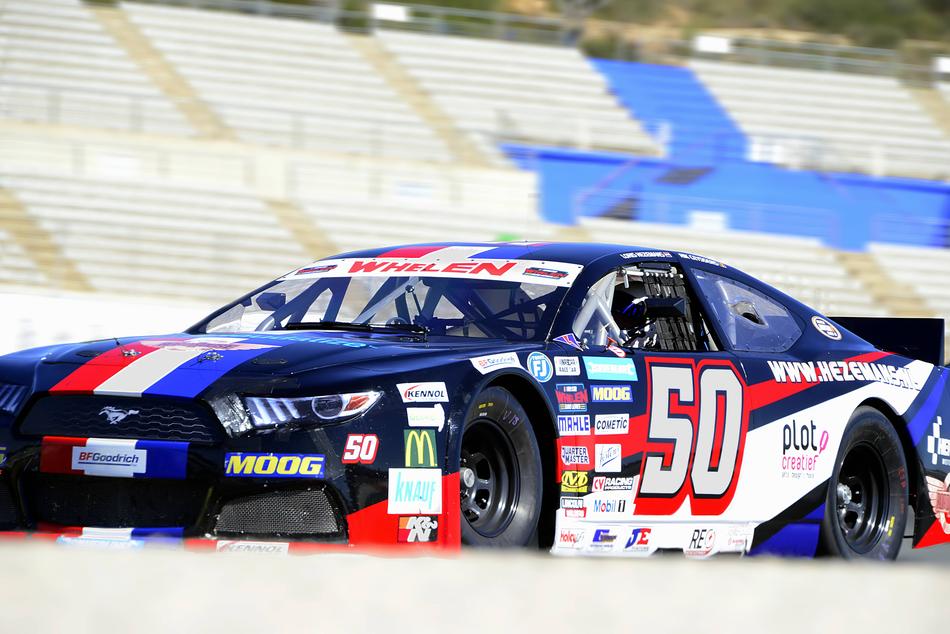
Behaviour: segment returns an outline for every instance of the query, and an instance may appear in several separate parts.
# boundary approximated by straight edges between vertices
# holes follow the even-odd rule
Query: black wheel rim
[[[886,467],[878,450],[870,444],[862,443],[850,449],[841,466],[836,485],[836,511],[839,529],[848,547],[858,554],[868,553],[880,542],[886,530],[890,504],[890,494]]]
[[[469,424],[462,438],[460,469],[460,492],[462,516],[472,529],[484,538],[495,538],[504,531],[516,513],[520,491],[517,456],[512,442],[497,422],[487,419],[479,419]]]

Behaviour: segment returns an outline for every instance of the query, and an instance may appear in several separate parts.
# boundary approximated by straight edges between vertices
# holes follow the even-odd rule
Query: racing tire
[[[462,432],[460,466],[461,533],[463,545],[484,548],[508,548],[529,546],[537,541],[537,528],[542,506],[542,471],[539,447],[527,413],[512,393],[502,387],[490,387],[479,394],[470,407]]]
[[[872,407],[860,407],[852,416],[845,430],[829,484],[819,546],[819,554],[854,560],[895,560],[901,548],[908,510],[908,483],[906,461],[900,440],[892,424],[882,413]]]

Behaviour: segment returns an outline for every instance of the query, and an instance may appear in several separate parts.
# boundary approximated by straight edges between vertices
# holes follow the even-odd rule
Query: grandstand
[[[828,314],[950,315],[950,295],[943,287],[950,202],[950,139],[939,108],[893,77],[744,64],[704,55],[675,66],[588,59],[571,47],[450,35],[389,26],[355,34],[330,23],[198,8],[203,2],[123,2],[112,6],[86,5],[78,0],[0,0],[0,286],[104,296],[155,298],[168,304],[214,306],[314,257],[386,243],[519,238],[611,241],[700,252],[740,267]],[[950,114],[950,84],[938,84],[926,94],[944,105]]]

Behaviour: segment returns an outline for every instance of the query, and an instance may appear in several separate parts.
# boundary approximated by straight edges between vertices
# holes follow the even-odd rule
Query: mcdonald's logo
[[[405,445],[405,467],[418,467],[433,468],[438,467],[437,461],[436,436],[434,429],[413,429],[404,431]]]

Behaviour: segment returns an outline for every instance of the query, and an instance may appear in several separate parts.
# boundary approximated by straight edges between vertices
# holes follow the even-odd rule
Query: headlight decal
[[[9,384],[0,384],[0,412],[13,415],[22,403],[28,392],[28,387]]]
[[[244,401],[253,427],[259,429],[274,429],[288,425],[300,426],[307,425],[318,425],[345,421],[356,417],[368,411],[381,398],[382,392],[376,391],[336,394],[311,397],[283,398],[261,397],[245,397]]]

